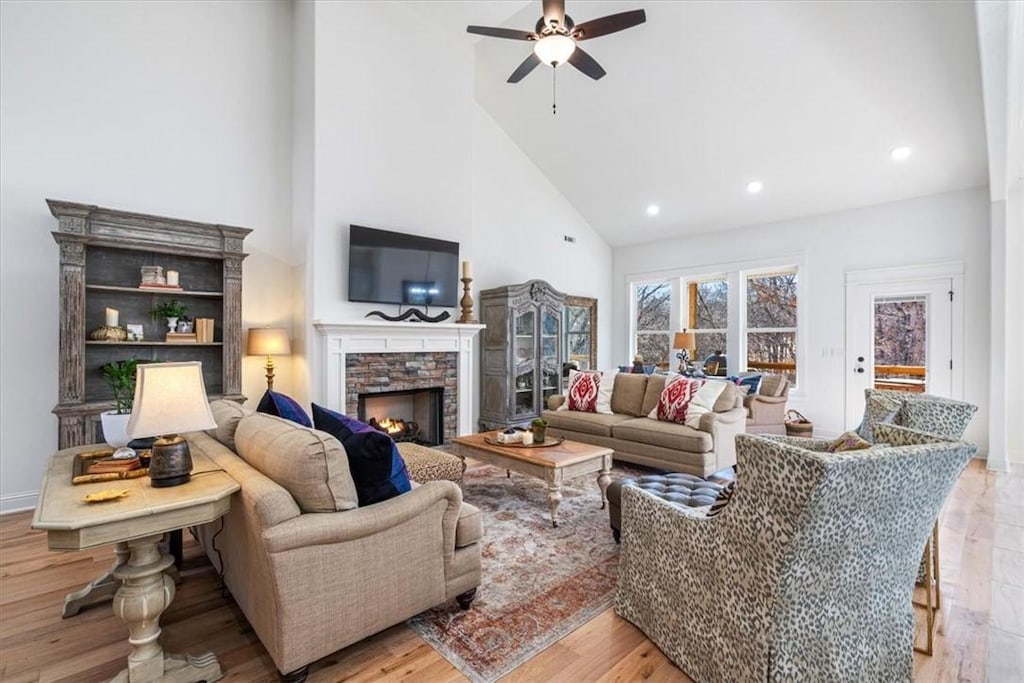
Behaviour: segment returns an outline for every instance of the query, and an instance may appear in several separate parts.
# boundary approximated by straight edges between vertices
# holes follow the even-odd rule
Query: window
[[[693,360],[701,363],[711,356],[725,354],[727,346],[729,290],[726,278],[720,277],[715,279],[689,283],[687,287],[688,299],[688,328],[696,334],[696,352]]]
[[[670,326],[672,302],[672,287],[670,282],[636,283],[634,293],[635,327],[636,332],[635,343],[636,353],[643,356],[645,363],[650,364],[668,362],[670,355]]]
[[[748,369],[777,374],[785,374],[792,384],[796,382],[797,289],[797,272],[793,269],[780,272],[750,274],[746,276],[747,321],[746,338]]]

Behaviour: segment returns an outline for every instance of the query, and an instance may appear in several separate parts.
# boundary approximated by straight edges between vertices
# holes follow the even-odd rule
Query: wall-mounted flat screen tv
[[[349,266],[348,301],[403,305],[453,307],[457,306],[459,243],[360,226],[351,225],[349,235]]]

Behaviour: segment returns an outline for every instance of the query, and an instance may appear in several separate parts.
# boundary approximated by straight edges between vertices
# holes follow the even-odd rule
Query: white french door
[[[855,428],[864,413],[864,389],[871,387],[900,390],[912,393],[925,392],[946,397],[960,397],[962,372],[958,359],[962,345],[960,289],[962,278],[958,271],[937,277],[926,277],[936,267],[920,267],[847,273],[846,348],[846,429]]]

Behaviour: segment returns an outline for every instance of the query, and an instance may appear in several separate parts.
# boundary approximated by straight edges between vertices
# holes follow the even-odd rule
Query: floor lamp
[[[247,349],[247,355],[266,355],[266,367],[267,391],[273,391],[274,371],[274,365],[273,356],[283,356],[291,354],[290,343],[287,330],[280,328],[272,328],[268,326],[264,328],[253,328],[249,330]]]

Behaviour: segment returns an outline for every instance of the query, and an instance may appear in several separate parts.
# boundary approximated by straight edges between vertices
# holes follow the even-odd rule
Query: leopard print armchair
[[[637,625],[684,672],[698,681],[910,681],[913,675],[913,619],[911,596],[915,571],[935,517],[976,447],[969,443],[916,438],[912,430],[889,426],[894,445],[836,454],[801,447],[816,442],[743,435],[736,437],[741,476],[731,502],[715,517],[676,507],[634,486],[622,490],[622,544],[615,612]]]

